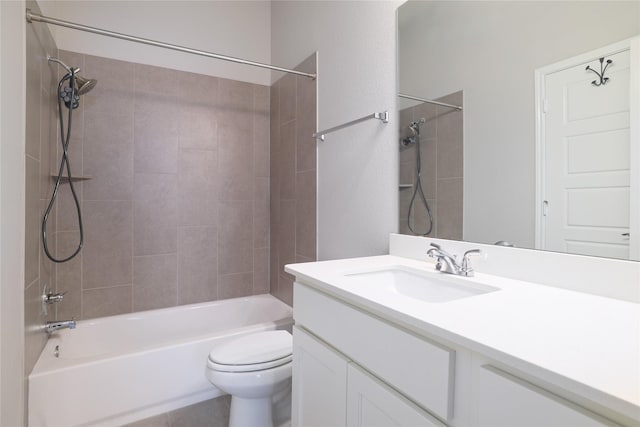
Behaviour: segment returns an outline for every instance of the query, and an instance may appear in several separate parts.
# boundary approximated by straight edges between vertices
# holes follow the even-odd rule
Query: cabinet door
[[[601,427],[618,425],[570,402],[527,382],[488,365],[479,368],[478,377],[478,387],[476,392],[477,406],[477,420],[475,424],[482,427]]]
[[[347,360],[342,356],[298,327],[293,327],[292,422],[293,427],[338,427],[345,426],[346,420]]]
[[[397,426],[416,427],[420,426],[439,427],[444,427],[444,425],[374,377],[360,369],[357,365],[350,363],[348,367],[347,410],[347,426],[352,427],[382,427]]]

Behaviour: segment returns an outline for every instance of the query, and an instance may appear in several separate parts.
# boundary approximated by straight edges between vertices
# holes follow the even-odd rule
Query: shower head
[[[418,136],[420,133],[420,125],[425,123],[427,119],[423,118],[419,118],[421,119],[414,121],[409,125],[409,129],[411,132],[413,137]]]
[[[79,97],[87,93],[95,87],[98,81],[94,79],[89,79],[78,75],[81,69],[70,67],[60,60],[47,55],[48,62],[53,62],[63,67],[68,73],[60,80],[59,87],[59,96],[64,102],[67,108],[74,109],[79,106]],[[70,80],[68,87],[62,87],[63,81]]]
[[[77,92],[78,95],[83,95],[90,91],[95,87],[97,83],[97,79],[89,79],[79,76],[75,76],[75,80]]]

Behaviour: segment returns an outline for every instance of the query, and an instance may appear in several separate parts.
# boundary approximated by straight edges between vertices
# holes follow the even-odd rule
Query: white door
[[[599,59],[583,61],[572,66],[544,74],[543,101],[542,105],[544,118],[542,172],[542,225],[541,248],[561,252],[626,259],[630,257],[629,244],[633,234],[630,229],[631,199],[638,196],[630,191],[630,53],[628,49],[604,55],[603,67],[610,61],[605,73],[608,82],[595,86],[592,82],[600,83],[600,79],[594,72],[584,69],[588,66],[600,73],[601,67]]]
[[[294,427],[337,427],[346,426],[347,359],[331,349],[298,327],[294,327],[293,334],[293,358],[292,423]]]

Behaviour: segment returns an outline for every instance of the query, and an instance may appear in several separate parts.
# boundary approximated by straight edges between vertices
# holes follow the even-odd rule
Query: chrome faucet
[[[479,254],[482,252],[478,249],[474,249],[466,251],[463,256],[462,263],[459,265],[456,261],[456,256],[452,255],[445,251],[438,245],[434,243],[431,243],[432,248],[427,251],[428,256],[437,260],[436,269],[437,270],[443,273],[458,275],[466,277],[473,277],[474,271],[470,263],[469,256],[475,254]]]
[[[52,334],[51,333],[60,329],[64,329],[66,328],[71,329],[75,329],[76,325],[76,320],[64,320],[62,321],[47,321],[44,328],[47,334]]]

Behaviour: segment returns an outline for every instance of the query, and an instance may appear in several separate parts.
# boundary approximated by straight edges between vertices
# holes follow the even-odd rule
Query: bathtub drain
[[[54,351],[54,355],[57,359],[59,356],[59,345],[56,345]]]

